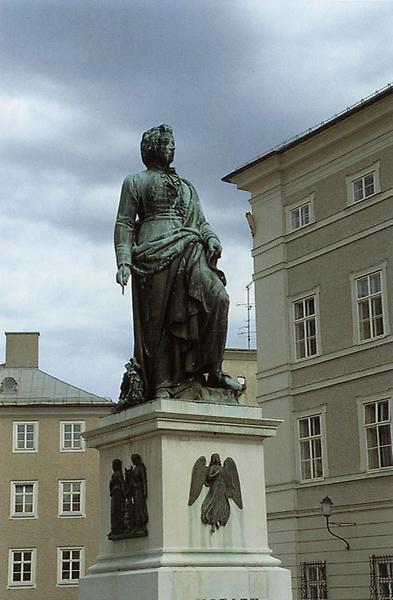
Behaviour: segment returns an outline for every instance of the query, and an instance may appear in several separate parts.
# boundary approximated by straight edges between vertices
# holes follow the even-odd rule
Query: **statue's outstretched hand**
[[[131,269],[129,265],[120,265],[120,267],[119,267],[116,275],[116,279],[117,283],[123,287],[126,286],[129,278],[130,277]]]
[[[219,241],[215,238],[209,238],[207,245],[207,255],[208,261],[214,259],[216,260],[221,257],[222,251],[222,247]]]

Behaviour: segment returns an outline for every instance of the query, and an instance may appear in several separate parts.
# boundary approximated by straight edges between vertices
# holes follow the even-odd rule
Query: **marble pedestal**
[[[98,449],[100,453],[102,516],[100,530],[100,554],[86,576],[80,580],[79,600],[291,600],[290,575],[271,554],[267,538],[263,448],[263,441],[275,434],[280,421],[262,418],[262,410],[257,407],[190,402],[171,399],[160,399],[101,419],[99,428],[85,434],[87,445]],[[110,528],[110,501],[108,489],[112,471],[111,464],[115,458],[121,459],[124,467],[129,467],[131,453],[140,453],[147,470],[148,489],[149,537],[111,541],[106,538]],[[188,503],[192,468],[199,456],[205,456],[208,464],[212,453],[219,453],[222,463],[228,456],[235,460],[239,473],[243,502],[242,510],[230,499],[231,512],[228,524],[213,533],[201,521],[201,506],[207,491],[205,487],[191,508]]]

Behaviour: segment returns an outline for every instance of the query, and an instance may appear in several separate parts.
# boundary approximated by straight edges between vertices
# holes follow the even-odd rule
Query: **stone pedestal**
[[[96,563],[80,581],[80,600],[291,600],[289,571],[281,568],[279,560],[271,556],[267,536],[264,474],[263,441],[275,434],[280,421],[262,418],[262,410],[257,407],[190,402],[170,399],[160,399],[101,419],[99,428],[85,434],[88,446],[100,450],[102,515],[100,531],[100,552]],[[121,459],[124,467],[129,467],[132,452],[140,454],[147,470],[148,492],[147,504],[149,514],[148,537],[111,541],[106,538],[110,528],[110,499],[108,489],[112,471],[111,464],[115,458]],[[236,462],[241,486],[243,510],[230,499],[231,511],[228,523],[213,533],[201,521],[201,506],[207,492],[206,486],[192,507],[188,505],[191,476],[195,460],[204,455],[208,464],[212,453],[219,453],[222,463],[229,456]]]

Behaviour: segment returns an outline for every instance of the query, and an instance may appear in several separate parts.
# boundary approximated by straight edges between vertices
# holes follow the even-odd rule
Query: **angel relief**
[[[206,466],[206,457],[202,456],[198,458],[193,467],[188,505],[192,506],[199,496],[204,484],[209,490],[201,506],[201,519],[203,523],[210,526],[211,533],[226,525],[230,515],[230,508],[229,499],[232,499],[241,510],[243,507],[239,477],[236,465],[233,459],[229,457],[225,459],[223,467],[222,465],[219,454],[212,454],[210,464]]]

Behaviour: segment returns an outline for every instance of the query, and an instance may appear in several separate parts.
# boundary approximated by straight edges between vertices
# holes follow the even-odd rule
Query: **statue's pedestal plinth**
[[[96,563],[80,581],[80,600],[291,600],[290,572],[280,567],[280,561],[272,557],[267,538],[263,445],[265,439],[275,434],[279,421],[262,418],[262,410],[257,407],[190,402],[170,399],[161,399],[101,419],[101,426],[85,434],[88,446],[99,449],[101,462],[101,488],[102,510],[100,552]],[[106,537],[110,530],[110,500],[108,488],[114,459],[121,459],[124,467],[130,467],[130,456],[139,453],[147,469],[148,494],[147,503],[149,516],[148,537],[143,537],[111,541]],[[205,456],[208,464],[213,453],[218,453],[223,464],[228,456],[235,461],[239,475],[243,504],[242,510],[230,499],[230,516],[226,525],[211,534],[210,527],[201,523],[201,505],[209,489],[204,486],[199,497],[192,506],[188,506],[191,476],[195,462],[201,456]]]

